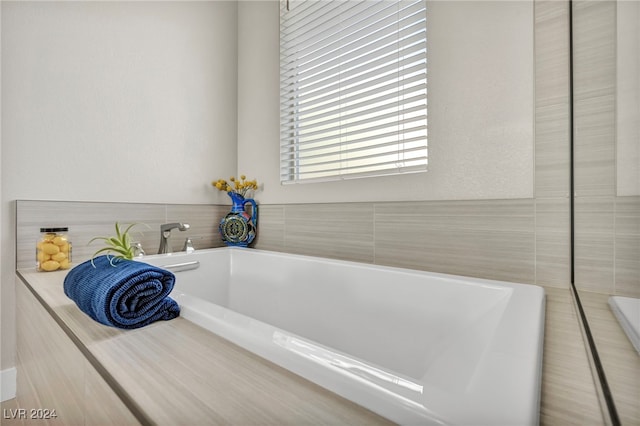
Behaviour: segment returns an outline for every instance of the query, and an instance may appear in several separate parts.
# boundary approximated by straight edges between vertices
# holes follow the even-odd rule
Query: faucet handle
[[[143,257],[145,254],[145,252],[142,246],[142,243],[140,242],[132,242],[131,245],[133,249],[134,257]]]
[[[187,253],[191,253],[195,251],[191,238],[187,237],[184,244],[182,251],[184,251]]]

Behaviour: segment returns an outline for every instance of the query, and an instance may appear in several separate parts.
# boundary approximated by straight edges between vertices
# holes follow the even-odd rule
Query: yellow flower
[[[257,180],[246,180],[246,175],[240,175],[240,180],[238,180],[233,176],[230,177],[230,183],[223,179],[219,179],[210,183],[220,191],[230,192],[234,192],[244,197],[251,190],[258,190],[258,185]]]

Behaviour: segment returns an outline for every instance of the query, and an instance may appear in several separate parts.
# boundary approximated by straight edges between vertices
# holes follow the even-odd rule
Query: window
[[[280,101],[281,132],[280,155],[281,182],[287,183],[404,173],[426,170],[427,160],[426,4],[425,0],[282,0],[280,16]]]

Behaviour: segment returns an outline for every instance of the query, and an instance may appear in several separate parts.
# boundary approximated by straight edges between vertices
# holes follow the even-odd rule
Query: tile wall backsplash
[[[316,255],[371,263],[375,263],[375,236],[374,217],[375,203],[346,203],[344,204],[315,204],[285,205],[284,210],[284,240],[286,251],[303,254]]]
[[[570,179],[569,172],[570,159],[569,132],[570,99],[569,86],[570,82],[569,59],[568,2],[548,1],[535,1],[535,8],[535,161],[535,198],[558,198],[568,200]]]
[[[616,197],[615,212],[615,254],[614,258],[615,266],[615,294],[624,296],[640,298],[640,196],[631,196],[627,197]]]
[[[574,1],[574,46],[574,124],[575,192],[577,197],[616,196],[615,169],[615,130],[616,126],[615,111],[616,69],[616,2],[600,1]]]
[[[534,203],[532,199],[515,200],[442,201],[328,204],[286,205],[261,205],[260,210],[260,228],[256,248],[304,254],[446,273],[520,282],[535,283]]]
[[[569,1],[534,1],[535,33],[535,181],[534,193],[535,203],[535,276],[538,284],[566,287],[571,280],[570,233],[570,116],[569,15]]]
[[[535,227],[533,198],[512,200],[436,201],[394,203],[296,204],[288,205],[261,205],[259,212],[259,229],[256,248],[350,260],[517,282],[535,283]],[[159,227],[161,223],[181,221],[190,223],[191,227],[187,232],[173,231],[172,242],[174,251],[179,251],[186,237],[191,237],[197,250],[222,245],[217,233],[217,223],[230,206],[36,201],[17,201],[17,214],[18,268],[33,267],[35,244],[42,226],[70,226],[74,264],[87,259],[101,244],[86,245],[95,235],[113,235],[113,222],[129,223],[136,222],[146,223],[151,229],[139,226],[139,238],[148,254],[156,253],[159,243]]]
[[[138,225],[133,230],[132,237],[141,242],[146,254],[157,254],[160,238],[159,226],[164,223],[177,222],[185,222],[190,224],[190,230],[183,232],[172,230],[171,244],[174,251],[181,250],[186,237],[190,237],[196,249],[222,245],[217,230],[217,223],[228,210],[228,206],[201,205],[150,204],[143,203],[117,203],[17,200],[16,205],[16,256],[18,268],[35,267],[35,246],[41,227],[68,226],[70,239],[73,245],[73,264],[89,259],[101,245],[99,241],[88,244],[94,236],[109,236],[114,234],[114,224],[117,220],[120,224],[143,223],[149,226]]]
[[[574,5],[574,39],[576,48],[574,52],[574,92],[575,218],[575,282],[578,289],[625,296],[640,297],[640,196],[617,196],[616,151],[616,104],[617,88],[616,57],[617,35],[617,2],[603,1],[576,1]]]
[[[456,201],[431,201],[396,203],[372,203],[260,205],[259,228],[255,248],[334,258],[478,277],[567,288],[569,257],[566,230],[569,226],[567,206],[563,198]],[[139,225],[134,233],[149,255],[158,252],[160,224],[177,221],[188,222],[192,227],[186,232],[173,231],[172,240],[173,251],[180,251],[186,237],[190,237],[197,249],[222,246],[216,226],[230,207],[225,205],[179,205],[17,200],[17,267],[22,268],[34,267],[35,244],[41,227],[69,226],[75,264],[87,260],[100,244],[87,244],[93,236],[113,234],[113,223],[146,223],[150,228]],[[639,297],[640,276],[640,197],[599,197],[576,199],[576,227],[581,230],[576,236],[576,280],[581,289]]]
[[[546,285],[563,287],[567,286],[571,279],[570,226],[570,209],[568,197],[557,198],[539,198],[535,199],[536,221],[535,225],[536,269],[536,282]]]
[[[615,197],[576,197],[575,202],[575,281],[579,289],[614,293],[615,215]]]
[[[440,272],[518,282],[535,283],[534,261],[535,257],[534,220],[533,199],[511,200],[463,201],[443,201],[424,203],[404,203],[401,208],[392,204],[378,205],[375,210],[376,263],[414,267]]]

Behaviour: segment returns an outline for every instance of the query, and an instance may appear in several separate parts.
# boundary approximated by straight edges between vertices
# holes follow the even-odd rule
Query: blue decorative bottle
[[[219,231],[226,246],[234,246],[247,247],[254,239],[256,235],[258,210],[256,202],[250,198],[245,199],[243,196],[234,192],[227,192],[231,198],[233,203],[231,210],[221,221],[219,225]],[[249,215],[245,209],[246,204],[252,204],[251,215]]]

